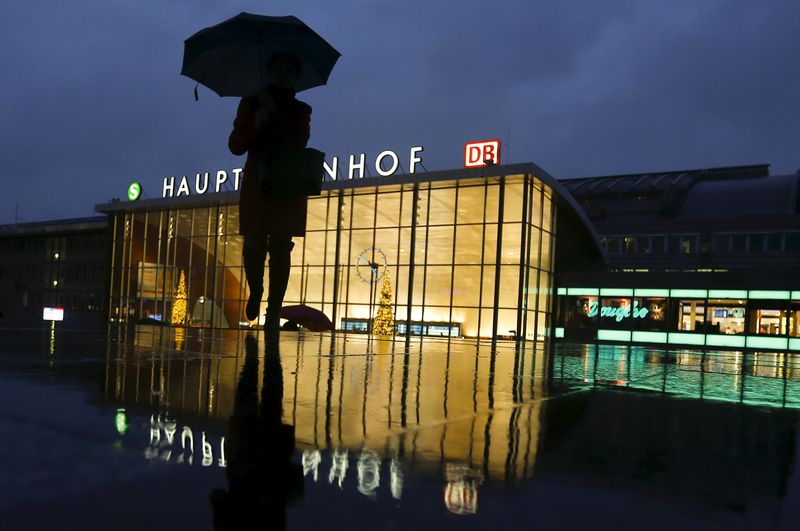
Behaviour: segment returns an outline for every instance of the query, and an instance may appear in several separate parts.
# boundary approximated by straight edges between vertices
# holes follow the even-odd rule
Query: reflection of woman
[[[269,252],[269,288],[265,327],[278,328],[279,315],[289,278],[292,237],[304,235],[307,205],[307,197],[300,196],[279,199],[263,195],[258,182],[259,164],[287,147],[305,147],[310,135],[310,123],[311,107],[295,98],[295,83],[300,71],[300,63],[294,55],[279,52],[271,57],[266,66],[270,83],[260,94],[241,99],[229,141],[229,148],[234,155],[247,154],[240,194],[240,232],[244,237],[243,262],[250,293],[246,307],[247,320],[255,320],[258,316],[263,290],[264,263]]]
[[[286,529],[286,506],[293,499],[302,495],[303,487],[302,467],[291,462],[294,446],[294,426],[282,424],[283,381],[277,332],[268,330],[266,337],[261,398],[259,403],[258,382],[259,361],[257,339],[249,334],[245,339],[245,356],[235,393],[233,415],[229,418],[226,445],[228,489],[215,489],[210,496],[215,530],[241,529]]]

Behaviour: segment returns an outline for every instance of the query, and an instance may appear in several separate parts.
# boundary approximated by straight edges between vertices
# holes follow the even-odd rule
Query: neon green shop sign
[[[598,315],[598,309],[601,317],[613,317],[618,322],[622,321],[625,318],[633,317],[634,319],[639,318],[645,318],[650,311],[644,307],[640,308],[638,301],[634,300],[632,306],[618,306],[620,307],[605,306],[599,307],[598,302],[591,302],[587,316],[590,317],[594,317]]]

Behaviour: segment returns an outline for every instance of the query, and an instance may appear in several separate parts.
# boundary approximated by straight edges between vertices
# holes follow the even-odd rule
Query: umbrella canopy
[[[219,24],[203,29],[186,39],[181,74],[186,76],[209,88],[221,96],[248,96],[258,93],[266,85],[265,64],[275,52],[287,52],[297,57],[302,65],[295,89],[299,91],[326,84],[331,71],[341,54],[304,23],[292,15],[279,17],[257,15],[243,12]]]
[[[334,330],[333,324],[327,316],[322,312],[306,305],[296,305],[292,306],[287,306],[282,308],[280,314],[281,318],[293,321],[312,331]]]

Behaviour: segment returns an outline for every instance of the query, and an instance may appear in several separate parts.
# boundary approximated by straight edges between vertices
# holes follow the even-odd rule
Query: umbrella
[[[293,16],[263,16],[243,12],[219,24],[200,30],[185,41],[184,56],[181,74],[201,83],[221,96],[250,96],[264,89],[264,64],[275,52],[287,52],[297,57],[301,63],[301,70],[295,89],[299,91],[326,84],[331,71],[341,54],[304,23]]]
[[[282,308],[280,314],[281,318],[293,321],[312,331],[334,330],[333,324],[327,316],[322,312],[316,309],[306,305],[295,305],[293,306],[287,306]]]

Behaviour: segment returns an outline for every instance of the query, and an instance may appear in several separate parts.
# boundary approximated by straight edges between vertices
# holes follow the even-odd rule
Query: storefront
[[[601,257],[597,240],[581,210],[556,180],[532,163],[469,169],[325,181],[322,194],[309,200],[306,236],[295,240],[291,277],[284,305],[305,304],[322,310],[341,331],[364,332],[371,330],[379,307],[389,306],[395,322],[395,333],[432,336],[542,339],[550,335],[554,271],[561,264],[596,261]],[[245,327],[243,308],[248,292],[241,261],[242,238],[238,233],[238,191],[221,191],[217,176],[217,193],[181,194],[184,182],[164,180],[164,198],[98,204],[97,211],[107,213],[113,234],[112,271],[108,303],[110,320],[133,322],[159,322],[182,326]],[[570,236],[561,245],[556,233]],[[207,173],[204,186],[196,189],[210,190]]]
[[[601,288],[561,287],[557,290],[559,306],[555,331],[556,337],[572,341],[607,341],[759,349],[800,350],[800,291],[789,290],[626,288]]]

